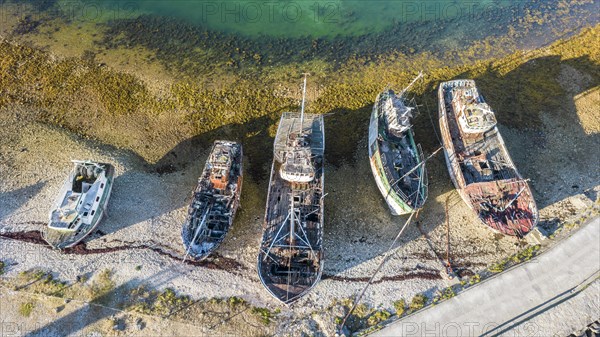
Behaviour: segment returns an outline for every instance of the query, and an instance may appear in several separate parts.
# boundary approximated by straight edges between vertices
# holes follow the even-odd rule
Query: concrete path
[[[595,218],[574,234],[534,259],[474,286],[449,300],[401,319],[376,332],[371,336],[494,336],[506,333],[512,336],[540,336],[542,329],[528,321],[549,309],[571,298],[600,276],[600,218]],[[595,315],[600,316],[600,302],[591,306],[592,310],[598,311]]]

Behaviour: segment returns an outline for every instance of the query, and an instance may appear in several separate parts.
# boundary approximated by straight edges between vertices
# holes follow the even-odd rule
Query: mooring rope
[[[396,244],[398,240],[408,225],[411,221],[412,218],[416,212],[413,211],[397,235],[384,255],[383,259],[359,295],[356,297],[352,307],[346,315],[343,320],[340,326],[339,331],[340,335],[344,335],[342,331],[348,318],[353,312],[364,295],[367,289],[371,284],[377,274],[381,269],[386,262],[393,248]]]

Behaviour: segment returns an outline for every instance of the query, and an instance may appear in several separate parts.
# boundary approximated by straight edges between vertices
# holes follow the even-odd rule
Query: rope
[[[388,190],[388,195],[390,194],[394,186],[396,186],[400,181],[413,172],[421,166],[422,166],[430,159],[436,155],[439,151],[443,149],[443,147],[441,147],[437,149],[430,155],[424,160],[394,182],[390,187],[389,192]]]
[[[410,222],[415,213],[416,212],[412,212],[407,220],[393,241],[384,255],[383,259],[361,292],[356,298],[351,309],[346,315],[343,320],[339,329],[340,335],[343,335],[342,330],[346,322],[349,317],[353,312],[364,295],[364,294],[373,281],[376,275],[381,269],[385,263],[386,263],[391,251],[407,226]]]

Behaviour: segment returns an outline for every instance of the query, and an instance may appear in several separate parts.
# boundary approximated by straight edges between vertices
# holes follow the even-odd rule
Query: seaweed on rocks
[[[19,20],[17,26],[13,29],[13,34],[23,35],[35,32],[37,32],[37,28],[41,25],[41,21],[33,19],[32,15],[27,15],[25,16]]]
[[[13,3],[17,3],[18,4],[22,3],[27,4],[31,6],[36,10],[41,12],[46,11],[54,7],[57,2],[57,0],[12,0]],[[5,1],[1,1],[0,4],[3,2]]]

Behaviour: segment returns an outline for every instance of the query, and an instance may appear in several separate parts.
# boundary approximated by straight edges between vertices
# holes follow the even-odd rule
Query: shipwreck
[[[192,200],[188,210],[187,218],[182,230],[182,238],[186,253],[185,260],[189,255],[196,260],[202,260],[209,256],[222,242],[232,226],[236,212],[239,206],[243,178],[242,174],[243,170],[242,163],[243,153],[241,144],[234,142],[219,140],[215,141],[201,176],[198,180],[198,184],[192,195]]]
[[[421,208],[427,198],[428,189],[426,168],[421,147],[416,143],[411,122],[416,110],[416,105],[413,100],[408,100],[405,96],[406,91],[423,75],[419,74],[408,87],[398,94],[390,89],[386,90],[378,95],[371,114],[369,132],[369,154],[371,167],[376,183],[386,202],[392,214],[399,215],[411,213]]]
[[[322,115],[304,114],[306,83],[305,76],[301,113],[288,112],[282,115],[274,143],[274,159],[272,164],[263,230],[263,235],[258,258],[258,272],[262,283],[274,297],[286,304],[294,302],[312,289],[321,278],[323,267],[323,253],[322,240],[323,234],[324,162],[324,124]]]
[[[455,80],[440,84],[438,92],[439,106],[439,120],[447,166],[451,178],[460,195],[484,224],[501,233],[512,236],[523,237],[535,227],[538,221],[538,210],[527,181],[522,178],[512,161],[496,125],[497,121],[494,113],[479,92],[473,80]]]
[[[74,167],[61,189],[54,207],[50,213],[50,219],[48,224],[42,231],[43,238],[54,248],[63,249],[69,248],[74,246],[95,230],[105,213],[113,185],[114,167],[106,163],[98,163],[90,161],[73,161]]]

